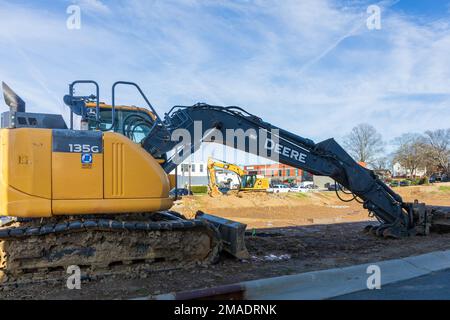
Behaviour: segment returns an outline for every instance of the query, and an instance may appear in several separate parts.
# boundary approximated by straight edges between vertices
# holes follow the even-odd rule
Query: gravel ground
[[[66,286],[66,274],[62,274],[60,280],[50,283],[25,284],[18,286],[0,287],[0,298],[5,299],[122,299],[209,287],[249,280],[359,264],[422,254],[433,251],[450,249],[450,234],[432,234],[426,237],[414,237],[397,240],[377,238],[361,231],[368,223],[375,223],[367,218],[367,212],[357,203],[344,204],[336,200],[331,192],[304,196],[288,195],[284,196],[264,195],[236,197],[224,197],[220,199],[214,199],[207,197],[193,197],[187,198],[177,204],[174,209],[188,216],[197,210],[219,215],[248,224],[249,234],[246,238],[246,243],[252,258],[247,261],[239,261],[224,254],[216,265],[191,265],[172,270],[160,271],[151,270],[139,265],[117,267],[112,274],[97,279],[84,279],[80,290],[69,290]],[[450,205],[450,193],[440,191],[439,186],[400,188],[402,196],[410,202],[416,198],[429,204]]]
[[[450,249],[450,234],[433,234],[427,237],[416,237],[399,240],[380,239],[363,233],[362,228],[368,223],[348,223],[344,224],[320,225],[298,227],[257,230],[255,235],[247,237],[246,242],[252,259],[248,261],[239,261],[224,255],[218,264],[207,266],[188,266],[184,269],[158,272],[147,272],[136,267],[129,266],[125,273],[113,275],[94,280],[83,280],[81,290],[70,290],[66,288],[66,280],[50,283],[23,285],[17,288],[11,287],[0,292],[3,299],[121,299],[202,288],[234,283],[242,281],[352,265],[420,254],[437,250]]]

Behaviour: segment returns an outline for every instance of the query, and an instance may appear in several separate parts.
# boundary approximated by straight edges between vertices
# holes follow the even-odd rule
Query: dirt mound
[[[363,221],[369,220],[367,211],[363,209],[361,205],[355,202],[349,203],[344,203],[337,199],[334,192],[312,192],[308,193],[269,194],[265,193],[244,193],[242,197],[230,196],[212,197],[206,196],[200,196],[186,197],[177,203],[175,209],[192,218],[199,209],[203,211],[247,224],[249,228],[266,228],[315,224],[323,224],[344,222]]]

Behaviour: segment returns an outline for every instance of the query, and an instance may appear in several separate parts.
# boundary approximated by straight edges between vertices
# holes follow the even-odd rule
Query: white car
[[[290,190],[290,188],[285,185],[275,185],[272,187],[267,189],[267,192],[272,193],[288,193]]]
[[[305,187],[299,186],[293,186],[289,188],[290,190],[288,191],[293,192],[308,192],[309,190],[310,189]]]
[[[314,184],[314,182],[312,181],[304,181],[300,183],[300,187],[303,188],[313,188]]]

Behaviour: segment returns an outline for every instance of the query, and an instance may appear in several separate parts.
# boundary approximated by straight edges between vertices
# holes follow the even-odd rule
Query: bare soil
[[[67,290],[65,279],[49,283],[24,284],[19,286],[11,286],[0,291],[0,297],[4,299],[122,299],[215,286],[249,280],[344,266],[421,254],[432,251],[450,249],[450,234],[435,234],[425,237],[414,237],[400,240],[382,239],[361,232],[366,225],[375,223],[373,219],[368,217],[367,212],[356,202],[344,203],[338,200],[333,192],[302,194],[267,195],[262,193],[212,198],[205,196],[187,197],[177,203],[173,209],[190,217],[198,210],[246,223],[250,232],[246,238],[246,243],[252,258],[247,261],[239,261],[223,254],[219,263],[214,265],[192,265],[179,269],[164,271],[147,270],[141,266],[125,266],[119,273],[93,279],[83,279],[81,290]],[[450,193],[437,185],[395,188],[408,202],[417,199],[428,204],[443,205],[450,205]]]

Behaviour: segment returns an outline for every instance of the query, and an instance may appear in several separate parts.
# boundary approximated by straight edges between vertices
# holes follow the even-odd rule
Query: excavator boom
[[[215,160],[214,162],[211,158],[209,159],[208,160],[207,166],[208,176],[208,186],[209,190],[208,191],[209,195],[213,197],[215,196],[219,196],[223,193],[219,190],[219,188],[217,184],[217,180],[215,168]]]
[[[150,121],[142,117],[138,117],[123,127],[132,128],[143,126],[147,128],[145,137],[140,142],[143,148],[156,159],[161,160],[163,170],[168,173],[175,169],[180,163],[199,148],[202,142],[212,142],[219,143],[307,171],[315,175],[328,176],[335,180],[339,185],[352,193],[353,199],[360,200],[368,211],[380,221],[380,226],[370,230],[379,235],[398,237],[416,234],[428,234],[431,226],[436,223],[436,216],[440,222],[446,220],[450,211],[416,202],[412,203],[406,202],[371,171],[357,163],[333,138],[318,143],[275,126],[250,113],[239,107],[234,106],[226,107],[199,103],[193,106],[175,106],[161,118],[136,84],[125,82],[118,82],[113,85],[112,106],[112,128],[115,117],[114,88],[120,84],[129,84],[135,86],[140,91],[154,116]],[[79,97],[73,97],[72,84],[68,101],[72,109],[81,111],[82,117],[86,112],[78,108],[81,102]],[[100,124],[99,113],[99,103],[97,99],[96,121]],[[129,129],[124,134],[128,136]]]
[[[270,124],[238,107],[233,106],[229,107],[216,106],[200,103],[193,106],[175,106],[159,122],[142,142],[143,147],[155,157],[160,157],[175,149],[174,155],[162,166],[166,172],[170,172],[187,157],[198,149],[202,142],[212,142],[221,143],[240,150],[254,154],[319,175],[331,177],[344,188],[352,192],[353,198],[361,200],[365,208],[380,221],[381,225],[373,229],[374,233],[388,237],[400,237],[415,234],[427,234],[432,223],[434,209],[423,204],[404,202],[401,197],[376,176],[372,171],[358,164],[333,138],[317,143]],[[184,129],[186,133],[180,138],[180,129]]]

